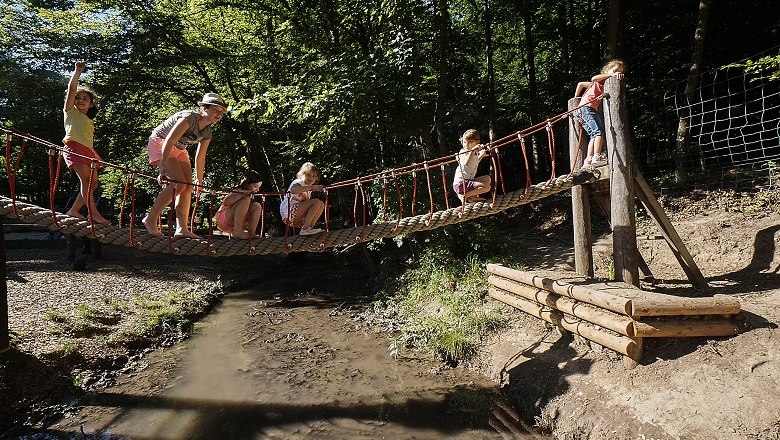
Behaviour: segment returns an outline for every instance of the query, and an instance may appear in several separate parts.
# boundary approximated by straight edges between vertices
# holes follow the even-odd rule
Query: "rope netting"
[[[93,167],[112,167],[124,173],[125,181],[118,226],[95,223],[90,211],[85,220],[56,212],[54,205],[55,194],[60,177],[62,146],[13,129],[0,127],[6,136],[5,166],[11,197],[0,196],[0,214],[75,236],[89,236],[104,243],[133,247],[148,251],[187,255],[230,256],[302,251],[322,251],[329,248],[434,229],[490,215],[568,190],[571,186],[597,180],[600,175],[599,170],[585,169],[556,177],[554,124],[565,121],[587,102],[582,102],[578,107],[505,137],[477,147],[489,156],[492,172],[492,193],[488,201],[470,202],[451,208],[445,167],[457,163],[457,153],[415,164],[350,179],[325,186],[324,232],[317,235],[290,235],[290,229],[286,227],[284,237],[264,237],[267,197],[284,197],[286,193],[266,192],[252,195],[261,201],[262,217],[260,236],[246,239],[214,239],[212,219],[214,212],[208,212],[208,235],[202,239],[152,235],[133,224],[136,217],[135,180],[141,178],[157,181],[156,177],[120,165],[88,158]],[[46,148],[49,153],[49,209],[17,200],[15,181],[24,152],[28,144]],[[551,162],[550,179],[532,186],[525,139],[545,131]],[[330,193],[340,189],[354,189],[353,227],[331,229]],[[501,162],[501,151],[515,145],[525,167],[525,175],[521,190],[507,192]],[[370,224],[367,213],[369,201],[365,189],[370,185],[381,185],[381,216]],[[198,194],[207,193],[213,202],[231,192],[197,183],[181,182],[169,179],[164,183],[193,185]],[[405,217],[403,192],[399,180],[403,176],[411,177],[413,183],[409,216]],[[419,192],[427,192],[429,212],[424,214],[415,213]],[[397,194],[397,218],[391,219],[388,192]],[[12,155],[14,138],[21,138],[21,144],[15,160]],[[130,212],[127,228],[123,223],[127,208]],[[435,194],[443,194],[443,203],[436,200]],[[434,189],[438,184],[438,172],[441,176],[441,188]],[[195,197],[193,212],[200,197]],[[174,219],[169,213],[168,226]],[[425,186],[427,190],[419,190],[417,186]]]

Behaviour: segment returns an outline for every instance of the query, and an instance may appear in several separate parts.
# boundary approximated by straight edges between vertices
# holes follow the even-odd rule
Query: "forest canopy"
[[[217,128],[207,159],[205,184],[230,188],[247,167],[265,175],[264,191],[281,191],[304,160],[318,163],[327,182],[343,180],[456,152],[459,134],[471,127],[500,137],[564,111],[577,83],[594,75],[607,58],[618,57],[627,61],[629,100],[648,103],[687,78],[699,9],[696,1],[638,2],[595,0],[565,0],[542,2],[434,0],[316,0],[301,2],[258,0],[170,1],[37,0],[4,2],[0,6],[0,124],[58,143],[62,136],[61,107],[68,76],[76,59],[86,59],[88,70],[81,79],[97,92],[100,112],[96,119],[96,147],[107,161],[150,173],[145,146],[150,130],[169,115],[183,108],[193,108],[205,92],[219,92],[230,103],[230,114]],[[742,61],[770,50],[769,65],[776,59],[778,22],[772,1],[715,1],[710,9],[702,66],[703,71]],[[49,194],[33,182],[47,181],[49,171],[43,166],[28,166],[27,177],[16,182],[30,199],[45,204]],[[121,200],[123,174],[108,171],[100,184],[104,197]],[[152,183],[141,183],[141,196],[158,191]],[[661,116],[648,109],[636,119],[653,119]]]

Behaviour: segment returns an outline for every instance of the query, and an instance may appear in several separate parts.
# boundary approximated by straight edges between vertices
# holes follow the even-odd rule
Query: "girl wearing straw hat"
[[[182,110],[171,116],[153,130],[147,145],[150,165],[159,167],[158,182],[164,187],[154,202],[143,222],[146,229],[152,236],[162,236],[159,224],[160,217],[165,207],[175,198],[175,205],[177,224],[174,237],[201,238],[189,229],[189,214],[193,185],[193,172],[187,147],[197,145],[195,161],[195,182],[203,182],[206,153],[212,138],[212,125],[220,121],[227,111],[227,105],[218,93],[206,93],[200,102],[198,110]]]

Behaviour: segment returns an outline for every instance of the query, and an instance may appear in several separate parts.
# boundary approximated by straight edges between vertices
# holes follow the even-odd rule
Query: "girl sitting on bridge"
[[[237,238],[251,238],[255,236],[257,227],[262,211],[261,204],[252,201],[252,195],[258,191],[262,184],[261,176],[253,170],[245,172],[243,178],[224,200],[216,214],[216,223],[219,230]]]

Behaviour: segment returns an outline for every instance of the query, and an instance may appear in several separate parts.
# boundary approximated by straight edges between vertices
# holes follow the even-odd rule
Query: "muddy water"
[[[96,393],[79,414],[56,427],[61,432],[83,432],[105,438],[162,439],[288,439],[301,438],[334,439],[371,438],[406,439],[461,439],[540,438],[535,434],[523,434],[515,424],[497,423],[499,419],[512,420],[498,410],[499,398],[493,383],[474,373],[461,369],[443,368],[437,361],[415,357],[391,357],[386,336],[366,328],[345,312],[350,300],[316,293],[316,288],[305,293],[282,282],[228,295],[215,312],[197,325],[195,337],[175,348],[149,356],[148,367],[114,387]]]

